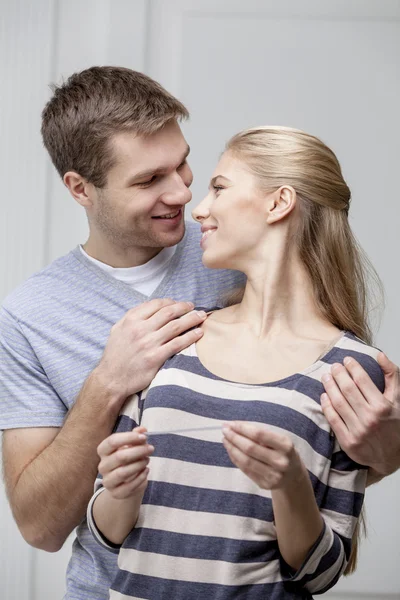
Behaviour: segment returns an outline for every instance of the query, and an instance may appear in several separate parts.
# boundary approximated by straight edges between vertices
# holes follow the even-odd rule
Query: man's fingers
[[[144,320],[150,318],[164,308],[173,306],[177,304],[175,300],[168,298],[160,298],[158,299],[154,299],[143,303],[129,310],[126,314],[129,316],[135,316],[139,320]],[[178,303],[187,305],[187,310],[193,310],[193,303]]]
[[[332,405],[327,394],[326,393],[321,395],[321,407],[327,420],[329,423],[340,445],[344,445],[343,441],[348,437],[349,431],[345,423],[341,418]]]
[[[161,346],[160,351],[160,363],[161,365],[170,357],[186,348],[197,341],[202,337],[203,333],[202,329],[198,328],[189,331],[172,339],[168,342]]]
[[[393,376],[398,375],[399,370],[396,364],[389,360],[389,359],[383,352],[379,352],[377,359],[378,363],[382,369],[385,375]]]
[[[357,430],[359,426],[359,420],[355,412],[352,407],[343,395],[334,377],[331,374],[327,373],[322,376],[321,380],[324,386],[325,390],[334,409],[345,423],[348,429]],[[347,374],[348,379],[354,388],[356,387]]]
[[[386,399],[393,404],[400,405],[400,378],[399,367],[388,359],[386,355],[382,352],[380,352],[377,358],[378,362],[382,369],[384,373],[385,379],[385,389],[384,394]]]
[[[167,306],[163,307],[152,315],[147,319],[147,323],[152,331],[157,331],[172,321],[173,322],[181,317],[186,314],[193,311],[193,304],[191,303],[185,302],[176,302]]]
[[[331,370],[331,374],[334,379],[344,398],[350,405],[360,419],[362,411],[366,408],[368,400],[366,394],[370,396],[379,392],[363,368],[354,359],[348,359],[345,366],[338,363],[333,364]]]
[[[156,330],[158,330],[157,336],[157,340],[161,345],[191,329],[196,327],[202,324],[208,315],[203,311],[191,311],[181,315],[177,314],[177,317],[170,318],[169,315],[172,311],[170,307],[166,308],[168,318],[165,317],[163,321],[159,320],[163,317],[162,313],[165,311],[160,311],[160,316],[156,315],[152,318],[152,326],[156,321],[154,320],[158,319]]]
[[[336,364],[332,368],[332,374],[339,386],[344,396],[351,404],[357,414],[364,407],[366,402],[371,405],[375,405],[381,400],[381,393],[366,372],[356,360],[351,357],[344,358],[344,366],[336,367]]]

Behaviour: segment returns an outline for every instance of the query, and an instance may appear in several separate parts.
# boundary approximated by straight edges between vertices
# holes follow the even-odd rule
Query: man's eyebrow
[[[214,186],[217,180],[220,179],[224,180],[226,183],[231,184],[232,182],[227,178],[222,175],[217,175],[210,180],[209,189]]]
[[[168,169],[167,165],[162,167],[159,167],[154,169],[150,169],[138,173],[129,178],[128,183],[131,184],[135,183],[137,180],[144,179],[148,177],[152,177],[152,176],[165,173]],[[186,149],[182,156],[181,161],[180,159],[179,165],[184,163],[189,154],[191,149],[189,145],[187,145]]]

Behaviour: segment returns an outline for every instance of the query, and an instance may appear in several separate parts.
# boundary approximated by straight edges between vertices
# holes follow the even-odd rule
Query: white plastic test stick
[[[213,426],[194,428],[180,429],[165,431],[154,431],[144,432],[144,435],[149,436],[161,435],[165,435],[185,433],[196,432],[216,430],[222,430],[222,425],[218,426]]]

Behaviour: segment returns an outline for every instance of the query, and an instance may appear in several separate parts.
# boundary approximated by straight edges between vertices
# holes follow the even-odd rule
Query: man
[[[201,333],[196,327],[206,316],[192,307],[216,305],[223,290],[243,283],[241,274],[203,269],[199,245],[200,233],[193,224],[184,225],[184,208],[191,198],[189,188],[193,177],[187,161],[189,149],[177,122],[187,116],[186,108],[154,81],[139,73],[117,67],[95,67],[71,76],[64,85],[56,88],[42,115],[42,138],[55,166],[74,199],[85,209],[90,227],[87,242],[29,279],[5,300],[0,323],[0,425],[3,430],[3,454],[6,485],[13,514],[24,538],[33,546],[56,552],[74,528],[79,525],[67,576],[67,600],[107,598],[117,559],[97,546],[88,531],[84,517],[97,469],[97,446],[111,431],[121,406],[128,396],[146,386],[166,359],[198,339]],[[332,404],[325,400],[327,415],[336,425],[345,449],[349,439],[354,452],[365,452],[364,438],[374,424],[364,419],[364,430],[353,427],[357,420],[342,409],[345,404],[339,390],[346,392],[342,374],[326,384]],[[382,413],[384,425],[376,428],[376,447],[381,443],[381,432],[389,421],[394,430],[399,431],[398,385],[391,386],[393,367],[388,367],[388,400],[368,384],[360,399],[352,389],[348,395],[354,415],[376,400],[376,417]],[[367,462],[383,477],[390,461],[384,455],[380,464]],[[361,433],[356,444],[352,439],[355,430]]]

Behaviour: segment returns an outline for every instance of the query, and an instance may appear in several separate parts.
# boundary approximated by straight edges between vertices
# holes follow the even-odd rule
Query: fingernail
[[[147,436],[141,433],[139,434],[138,435],[138,439],[141,440],[146,440],[147,438]]]
[[[346,365],[350,364],[352,360],[351,357],[345,357],[343,361],[344,365]]]
[[[323,375],[322,376],[321,378],[322,382],[327,383],[331,381],[332,380],[332,376],[329,374],[327,373]]]
[[[201,318],[205,318],[207,315],[205,311],[197,311],[196,314]]]
[[[187,302],[187,304],[192,310],[194,308],[194,304],[191,302]]]
[[[156,448],[152,445],[149,445],[148,450],[149,452],[153,452],[155,449]]]
[[[227,427],[223,427],[222,430],[222,432],[224,436],[229,432],[229,428]]]
[[[324,393],[320,396],[320,400],[322,404],[323,403],[327,401],[327,395],[328,394]]]
[[[194,330],[194,333],[199,336],[203,334],[204,333],[202,329],[198,328]]]

